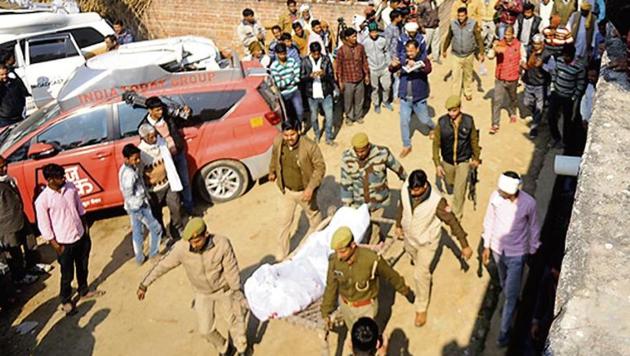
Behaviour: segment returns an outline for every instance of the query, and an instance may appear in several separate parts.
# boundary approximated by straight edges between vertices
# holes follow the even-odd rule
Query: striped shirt
[[[293,58],[289,58],[282,64],[278,59],[272,63],[270,69],[272,77],[276,85],[280,90],[282,95],[287,95],[295,92],[298,88],[297,86],[300,79],[300,64],[296,62]]]
[[[566,98],[574,98],[581,97],[585,91],[586,81],[586,72],[584,66],[575,60],[570,63],[565,63],[564,58],[558,58],[552,79],[553,85],[553,91],[559,95]]]

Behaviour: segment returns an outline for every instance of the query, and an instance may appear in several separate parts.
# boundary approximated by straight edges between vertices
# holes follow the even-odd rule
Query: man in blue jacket
[[[431,71],[431,63],[427,59],[426,46],[421,47],[420,43],[416,39],[411,39],[405,43],[406,56],[402,61],[395,59],[392,63],[391,70],[396,71],[400,70],[400,82],[398,91],[400,100],[400,121],[401,135],[403,143],[403,148],[400,154],[401,159],[405,157],[412,151],[410,135],[410,123],[412,113],[415,113],[419,120],[433,131],[435,125],[429,115],[427,101],[430,91],[428,79],[428,75]]]

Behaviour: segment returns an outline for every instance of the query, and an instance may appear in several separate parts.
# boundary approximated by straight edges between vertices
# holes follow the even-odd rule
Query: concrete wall
[[[613,72],[604,67],[609,61],[607,57],[603,61],[603,67],[594,104],[594,112],[590,125],[587,145],[579,178],[576,199],[566,240],[566,254],[563,262],[556,302],[556,313],[560,315],[553,324],[550,336],[554,355],[630,355],[630,248],[630,222],[628,216],[630,205],[630,119],[628,112],[630,105],[630,84],[624,73]]]

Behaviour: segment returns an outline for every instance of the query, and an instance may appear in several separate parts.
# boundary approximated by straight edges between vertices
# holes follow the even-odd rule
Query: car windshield
[[[36,130],[51,119],[56,117],[60,111],[59,103],[53,102],[38,110],[26,119],[18,123],[11,126],[0,134],[0,153],[4,152],[16,143]]]

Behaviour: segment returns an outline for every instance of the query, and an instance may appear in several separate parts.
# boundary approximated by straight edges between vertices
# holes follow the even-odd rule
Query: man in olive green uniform
[[[298,205],[303,209],[310,225],[306,235],[307,236],[314,231],[321,221],[321,215],[317,203],[317,190],[325,174],[325,163],[319,147],[316,143],[305,136],[300,136],[295,121],[286,121],[283,125],[283,132],[275,138],[272,148],[272,156],[269,171],[269,181],[275,181],[282,194],[278,208],[282,217],[279,222],[281,231],[279,236],[280,252],[278,258],[280,260],[286,258],[290,251],[291,230],[293,223],[296,209]]]
[[[246,301],[241,289],[239,270],[237,261],[229,240],[225,237],[209,233],[203,219],[197,217],[190,220],[186,226],[182,235],[182,239],[174,244],[170,252],[158,262],[140,284],[137,293],[138,300],[143,300],[148,287],[161,276],[179,265],[183,265],[187,276],[195,292],[195,298],[194,307],[197,313],[199,330],[200,334],[219,351],[221,355],[231,354],[232,348],[229,339],[231,338],[239,355],[245,355],[247,348],[246,329],[245,325]],[[223,320],[228,326],[229,337],[220,333],[216,328],[217,320]]]
[[[387,177],[387,169],[393,170],[402,182],[406,179],[407,175],[403,167],[387,147],[371,144],[366,133],[357,133],[352,139],[352,148],[345,150],[342,156],[340,184],[341,190],[341,200],[344,205],[357,208],[364,203],[368,204],[371,218],[382,218],[385,207],[390,204],[390,194]],[[375,242],[375,238],[380,237],[381,228],[379,223],[373,223],[370,243]]]
[[[436,175],[444,180],[452,189],[453,196],[452,200],[453,212],[458,219],[462,220],[469,171],[479,166],[481,162],[480,156],[479,135],[472,116],[461,112],[461,98],[455,95],[448,98],[445,105],[448,112],[438,119],[438,125],[434,131],[433,148],[433,160],[436,167]]]
[[[331,241],[331,248],[336,251],[329,259],[326,288],[324,294],[321,309],[322,316],[328,326],[332,325],[331,314],[335,311],[338,300],[341,314],[347,327],[350,331],[355,321],[362,317],[374,318],[378,310],[377,300],[379,289],[379,277],[383,278],[397,291],[405,296],[409,302],[413,303],[414,295],[410,287],[406,285],[404,278],[376,253],[369,249],[357,246],[353,239],[352,231],[347,227],[340,227],[334,234]]]

